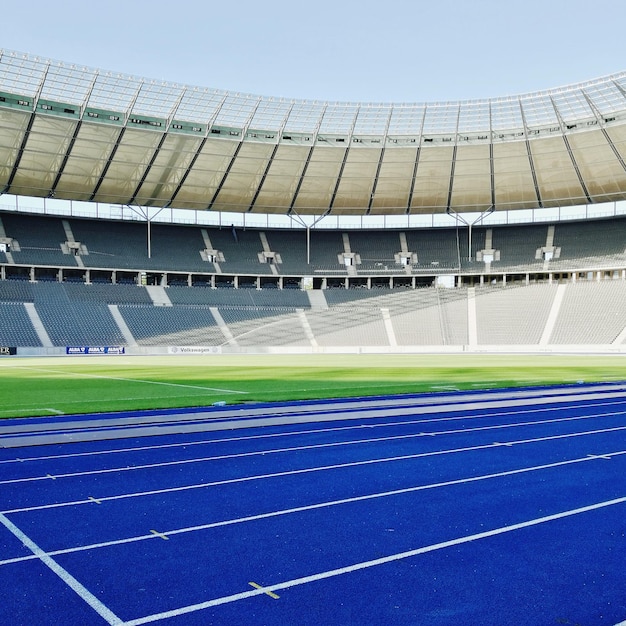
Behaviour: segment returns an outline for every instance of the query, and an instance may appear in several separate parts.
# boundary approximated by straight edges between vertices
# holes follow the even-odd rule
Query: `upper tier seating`
[[[304,229],[256,229],[205,227],[155,223],[151,225],[150,252],[148,256],[148,229],[145,222],[121,222],[74,218],[65,218],[5,212],[0,215],[6,236],[17,241],[19,249],[10,250],[12,264],[79,269],[86,268],[170,273],[172,280],[187,284],[186,274],[201,274],[262,276],[312,276],[345,277],[349,275],[404,275],[406,268],[396,262],[395,255],[402,252],[416,255],[417,262],[410,261],[410,273],[417,275],[462,272],[481,272],[485,266],[476,260],[476,253],[486,249],[487,233],[491,233],[490,248],[498,252],[500,258],[491,261],[491,271],[517,272],[545,270],[544,258],[536,253],[549,243],[558,250],[547,266],[555,270],[571,268],[624,266],[626,262],[626,218],[559,223],[552,227],[546,224],[503,226],[473,226],[470,256],[468,250],[468,228],[463,225],[451,228],[345,231],[310,229],[307,264],[307,235]],[[63,252],[63,247],[70,237],[83,247],[80,256]],[[341,258],[344,253],[357,254],[361,261],[348,271]],[[203,260],[202,253],[208,249],[218,254],[214,261]],[[274,262],[265,262],[264,253],[274,253]],[[53,272],[38,277],[55,280],[57,275]],[[80,279],[81,274],[76,272],[65,279]],[[6,253],[0,253],[0,262],[8,262]]]

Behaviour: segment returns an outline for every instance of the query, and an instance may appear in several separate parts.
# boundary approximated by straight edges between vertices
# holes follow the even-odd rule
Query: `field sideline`
[[[141,356],[10,358],[0,360],[0,418],[131,410],[206,406],[218,402],[232,403],[295,400],[544,385],[583,382],[615,381],[626,379],[624,355],[498,355],[476,354],[439,355],[380,355],[328,354],[322,355],[255,355]]]

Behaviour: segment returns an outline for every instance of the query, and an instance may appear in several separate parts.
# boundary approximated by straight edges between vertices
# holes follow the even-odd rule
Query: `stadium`
[[[131,353],[205,346],[228,352],[261,350],[344,351],[496,350],[621,352],[626,334],[626,313],[623,308],[626,262],[623,216],[626,187],[626,75],[616,75],[540,93],[480,101],[407,105],[363,105],[275,99],[160,83],[4,52],[0,60],[2,129],[0,189],[17,200],[2,207],[0,234],[2,321],[0,343],[21,353],[62,353],[68,348],[122,346]],[[20,208],[34,204],[39,197],[39,215]]]
[[[4,391],[0,437],[0,577],[8,594],[0,613],[6,624],[414,624],[624,624],[623,432],[624,394],[622,356],[626,349],[626,72],[532,93],[479,100],[401,104],[325,102],[253,95],[137,77],[0,49],[0,383]]]

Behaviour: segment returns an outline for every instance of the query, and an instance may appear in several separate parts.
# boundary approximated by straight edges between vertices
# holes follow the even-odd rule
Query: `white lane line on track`
[[[615,499],[597,503],[583,507],[572,509],[510,525],[425,546],[415,549],[349,565],[344,567],[333,569],[271,585],[266,585],[261,589],[257,589],[234,594],[164,612],[143,617],[125,622],[125,626],[137,626],[198,611],[204,609],[245,599],[270,592],[274,592],[370,568],[413,557],[423,554],[496,536],[608,507],[626,503],[626,496]]]
[[[245,416],[241,407],[235,409],[223,411],[218,415],[201,412],[193,415],[181,414],[156,415],[149,418],[124,418],[116,420],[108,420],[106,424],[99,424],[97,428],[125,426],[138,429],[145,424],[166,426],[183,422],[201,422],[218,417],[224,429],[234,420],[242,427],[258,425],[259,421],[266,425],[268,421],[283,418],[276,425],[300,423],[317,414],[317,421],[336,421],[374,419],[409,416],[418,413],[422,415],[428,414],[461,412],[466,417],[469,410],[475,413],[480,410],[492,408],[515,407],[511,412],[497,411],[501,414],[514,414],[522,411],[521,407],[536,405],[541,409],[550,410],[549,404],[580,403],[591,400],[601,400],[597,406],[619,406],[626,401],[623,393],[603,393],[583,393],[536,398],[531,394],[525,399],[513,394],[506,400],[499,400],[499,394],[490,397],[488,402],[476,400],[463,400],[464,396],[455,399],[454,403],[443,401],[435,403],[385,403],[375,402],[368,404],[358,401],[355,406],[339,405],[324,405],[294,410],[268,411],[267,407],[261,409],[245,408]],[[26,431],[23,424],[18,428],[10,426],[0,426],[0,435],[25,437],[37,434],[42,435],[60,431],[68,432],[80,428],[90,428],[92,421],[76,421],[72,422],[66,423],[61,422],[53,428],[32,428]],[[551,410],[558,410],[563,407],[555,407]],[[620,401],[605,402],[616,399]]]
[[[207,387],[199,385],[193,385],[151,380],[136,379],[121,377],[117,377],[86,373],[72,372],[61,370],[23,366],[17,366],[21,369],[25,369],[31,371],[37,371],[47,373],[62,374],[65,376],[71,375],[77,377],[82,377],[135,383],[168,386],[206,391],[216,391],[221,393],[240,394],[249,394],[245,391]]]
[[[488,413],[469,416],[455,416],[440,418],[409,420],[371,424],[360,424],[337,427],[328,427],[313,429],[230,437],[215,439],[186,441],[175,443],[97,450],[86,452],[61,454],[0,460],[0,465],[5,464],[65,459],[142,451],[148,451],[193,446],[208,445],[276,438],[368,429],[400,427],[426,423],[431,424],[445,422],[480,420],[511,415],[518,416],[535,413],[562,411],[562,407],[547,407],[524,410],[508,411],[494,413]],[[622,410],[608,413],[600,413],[562,418],[563,421],[571,421],[596,418],[623,414]],[[577,408],[592,408],[606,405],[606,403],[595,403],[577,405]],[[420,436],[429,434],[421,431]],[[541,423],[537,421],[528,423]]]
[[[174,416],[173,420],[153,419],[149,421],[143,420],[138,424],[124,420],[124,429],[120,428],[121,424],[113,424],[108,428],[101,424],[92,430],[88,428],[90,433],[95,431],[99,435],[96,439],[111,439],[150,436],[157,434],[170,435],[181,432],[181,424],[190,427],[183,429],[192,432],[234,429],[247,429],[257,426],[265,426],[294,425],[298,423],[313,421],[307,413],[294,417],[290,414],[288,418],[282,419],[277,415],[275,419],[272,413],[261,418],[247,418],[241,415],[242,409],[235,411],[228,411],[236,419],[210,419],[210,423],[206,424],[206,418],[181,419]],[[30,445],[31,438],[36,435],[35,445],[41,445],[45,443],[76,443],[81,440],[79,427],[87,427],[80,422],[74,422],[74,430],[70,430],[70,423],[64,427],[61,423],[52,434],[45,432],[21,432],[12,427],[0,427],[0,447],[22,447]],[[322,422],[377,418],[377,422],[383,419],[379,411],[374,412],[352,412],[348,415],[341,415],[335,412],[321,413],[315,421]],[[415,414],[416,410],[409,413],[405,406],[403,409],[385,413],[386,418],[394,416],[403,418]],[[518,415],[524,412],[517,408],[508,412],[500,410],[495,415],[513,414]],[[466,410],[457,418],[462,420],[466,417],[470,420],[474,419],[473,415],[468,416]],[[439,406],[432,409],[435,413],[441,413],[444,407]],[[623,402],[611,402],[608,406],[622,406]],[[487,403],[483,408],[494,406],[501,409],[496,403]],[[549,408],[542,404],[540,408],[547,410],[559,410],[555,407]],[[506,406],[519,406],[507,402]],[[86,440],[93,439],[87,434]],[[607,406],[603,403],[597,406]],[[219,417],[212,414],[212,418]],[[474,416],[477,410],[475,406]],[[454,407],[454,411],[460,410]]]
[[[572,417],[503,424],[450,430],[372,438],[280,448],[205,457],[201,457],[156,463],[109,468],[59,474],[49,474],[31,477],[9,479],[0,481],[0,485],[33,482],[44,480],[79,477],[149,469],[155,469],[174,466],[250,457],[274,454],[306,451],[327,448],[414,439],[426,436],[436,436],[471,433],[522,427],[575,421],[589,418],[589,416]],[[595,418],[617,415],[624,415],[626,411],[594,415]],[[498,446],[512,446],[512,442],[494,442]]]
[[[383,463],[410,460],[465,452],[491,449],[501,447],[501,443],[480,445],[390,457],[386,457],[329,465],[305,468],[265,474],[254,475],[196,484],[109,496],[103,496],[96,498],[101,502],[187,491],[225,485],[290,476]],[[626,430],[626,426],[577,433],[562,434],[530,439],[512,441],[511,444],[517,445],[542,442]],[[92,500],[87,499],[72,501],[18,508],[4,511],[3,513],[8,514],[89,504],[93,504]]]
[[[408,487],[387,491],[322,502],[236,518],[187,527],[163,531],[161,534],[167,538],[172,536],[265,519],[297,513],[389,497],[446,487],[474,483],[497,478],[506,477],[593,461],[603,458],[602,456],[587,455],[579,458],[482,475]],[[150,531],[150,533],[127,538],[50,551],[47,555],[54,556],[103,548],[154,539],[157,531]],[[0,566],[35,559],[34,555],[25,557],[16,557],[0,561]],[[610,456],[620,456],[626,454],[626,450],[610,452]]]
[[[83,600],[109,624],[113,626],[120,626],[125,623],[118,617],[90,592],[68,572],[53,559],[4,515],[0,514],[0,523],[6,528],[45,565],[51,570]]]

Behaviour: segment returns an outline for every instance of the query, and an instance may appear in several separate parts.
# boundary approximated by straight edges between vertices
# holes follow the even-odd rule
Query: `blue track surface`
[[[20,626],[114,624],[325,626],[340,625],[613,625],[626,620],[626,392],[623,385],[579,386],[558,389],[462,394],[293,405],[265,405],[222,413],[150,414],[142,424],[154,430],[142,437],[126,425],[114,425],[109,438],[106,424],[86,418],[84,432],[101,434],[102,440],[54,444],[64,425],[76,440],[79,417],[15,422],[15,432],[0,434],[0,447],[31,438],[39,445],[0,448],[0,624]]]

